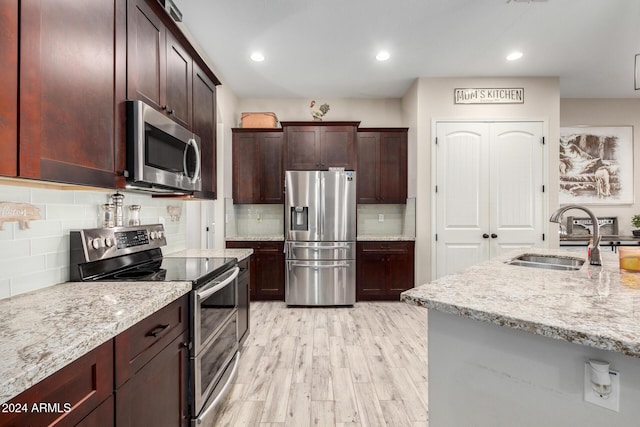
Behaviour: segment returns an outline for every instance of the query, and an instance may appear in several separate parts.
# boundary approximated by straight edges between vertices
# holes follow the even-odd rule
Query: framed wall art
[[[560,185],[559,201],[561,205],[574,203],[581,204],[612,205],[619,204],[632,204],[634,200],[633,141],[633,126],[594,127],[585,126],[583,127],[560,127],[559,161]]]

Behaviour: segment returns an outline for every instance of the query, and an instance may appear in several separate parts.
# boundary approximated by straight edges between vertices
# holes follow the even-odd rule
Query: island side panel
[[[477,427],[580,426],[624,426],[637,425],[640,415],[640,359],[612,352],[549,338],[433,310],[428,311],[429,427],[439,427],[473,425]],[[620,412],[614,412],[583,401],[584,363],[591,358],[609,361],[612,369],[620,372],[621,389]]]

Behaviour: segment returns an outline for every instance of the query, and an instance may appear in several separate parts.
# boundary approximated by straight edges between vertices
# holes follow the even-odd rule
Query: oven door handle
[[[210,288],[205,289],[200,291],[196,291],[196,294],[199,299],[205,299],[213,294],[223,288],[238,277],[240,270],[238,266],[234,267],[232,275],[223,281]]]
[[[214,399],[200,414],[195,420],[195,424],[199,425],[203,423],[209,413],[215,408],[216,408],[223,398],[225,398],[229,391],[231,386],[237,375],[239,365],[240,355],[240,350],[236,354],[235,361],[231,372],[225,384],[218,395]]]

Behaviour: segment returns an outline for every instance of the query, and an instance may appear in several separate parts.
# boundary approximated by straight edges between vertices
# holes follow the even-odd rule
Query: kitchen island
[[[524,253],[570,256],[577,254],[560,250],[520,249],[403,293],[401,300],[428,308],[429,419],[431,427],[461,425],[488,426],[622,426],[639,425],[640,413],[637,403],[640,399],[640,273],[629,273],[619,270],[617,254],[603,253],[603,266],[591,266],[586,261],[578,271],[559,271],[510,265],[504,262]],[[619,413],[583,401],[584,365],[590,358],[611,362],[611,369],[618,371],[621,385]]]

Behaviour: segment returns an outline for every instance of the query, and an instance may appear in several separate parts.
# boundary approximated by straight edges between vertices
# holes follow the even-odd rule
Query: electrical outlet
[[[384,222],[385,218],[384,219],[384,214],[379,214],[378,216],[378,220],[380,223]]]
[[[585,363],[584,374],[584,401],[600,406],[613,411],[619,412],[620,388],[620,375],[618,371],[609,370],[609,374],[611,381],[611,393],[607,396],[601,396],[592,388],[591,379],[591,371],[589,363]]]

